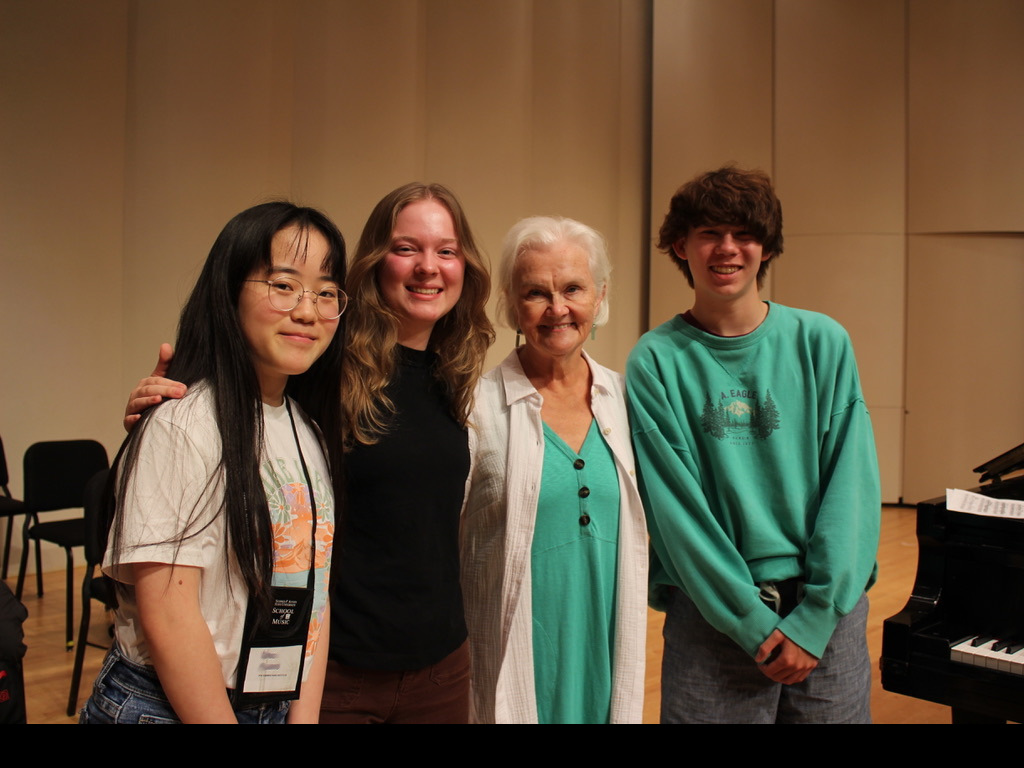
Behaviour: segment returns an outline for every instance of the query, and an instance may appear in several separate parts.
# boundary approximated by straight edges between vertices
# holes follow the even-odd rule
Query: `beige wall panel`
[[[911,232],[1024,231],[1024,57],[1021,53],[1021,41],[1024,37],[1024,1],[1011,0],[910,0],[909,73],[909,228]]]
[[[598,336],[601,346],[595,343],[592,349],[602,362],[619,371],[625,371],[625,362],[637,339],[648,327],[646,289],[649,252],[649,208],[650,178],[649,167],[650,103],[651,9],[649,3],[627,2],[622,5],[620,36],[622,51],[619,62],[618,123],[618,167],[613,190],[614,219],[604,231],[608,238],[613,266],[611,320]]]
[[[881,496],[883,503],[901,503],[903,489],[903,449],[904,411],[902,407],[882,407],[868,403],[877,451],[881,484]]]
[[[426,80],[425,61],[442,43],[426,43],[423,4],[420,0],[299,0],[295,17],[296,35],[292,113],[294,141],[292,187],[296,197],[326,210],[340,227],[352,252],[363,226],[375,203],[392,189],[412,180],[428,180],[425,173],[425,128],[429,115],[423,86]]]
[[[96,6],[74,2],[18,2],[5,0],[0,6],[0,248],[6,290],[0,306],[0,428],[16,495],[22,493],[22,455],[29,444],[40,440],[94,438],[115,449],[120,439],[117,418],[120,360],[122,181],[125,102],[124,70],[127,41],[127,2],[111,2]]]
[[[474,188],[461,191],[466,196],[487,194],[499,187],[504,176],[527,156],[524,149],[529,146],[529,131],[534,127],[530,105],[531,67],[536,66],[532,26],[533,4],[524,2],[483,4],[469,0],[446,0],[425,3],[425,100],[429,116],[424,127],[428,175],[454,185],[471,183]]]
[[[731,162],[772,171],[772,65],[773,3],[769,0],[654,0],[652,73],[651,224],[655,241],[673,191],[699,172]],[[692,304],[692,294],[683,276],[664,255],[651,248],[649,324],[657,325]]]
[[[158,342],[173,339],[177,315],[218,232],[232,215],[253,204],[290,194],[292,101],[291,15],[283,2],[238,0],[211,4],[197,0],[183,0],[173,3],[138,3],[133,6],[129,68],[128,123],[125,220],[124,389],[151,370]]]
[[[905,9],[903,3],[886,0],[777,0],[775,51],[775,184],[785,207],[787,235],[840,232],[900,233],[904,226],[905,169]]]
[[[903,263],[904,237],[897,235],[849,235],[787,236],[785,252],[770,268],[775,271],[774,299],[781,303],[827,314],[842,324],[850,335],[856,351],[863,390],[868,403],[873,406],[898,407],[903,403],[904,322],[905,268]]]
[[[620,81],[620,4],[614,0],[587,3],[587,14],[578,13],[579,3],[572,0],[538,3],[534,28],[534,48],[531,120],[533,126],[531,204],[536,211],[571,216],[606,231],[614,214],[618,170],[620,97],[626,85]],[[604,41],[604,45],[593,45],[594,40]]]
[[[97,6],[70,1],[25,2],[0,1],[0,258],[6,290],[0,308],[0,425],[14,496],[23,495],[22,457],[27,447],[38,440],[97,438],[112,453],[119,443],[120,333],[123,140],[125,109],[126,2],[109,2]],[[44,569],[63,569],[65,560],[60,548],[43,546]],[[12,576],[17,573],[22,519],[15,518]]]
[[[911,502],[941,494],[946,487],[969,487],[977,483],[971,468],[1024,441],[1024,401],[1019,394],[1024,375],[1024,301],[1024,236],[924,236],[909,237],[909,261],[905,499]]]

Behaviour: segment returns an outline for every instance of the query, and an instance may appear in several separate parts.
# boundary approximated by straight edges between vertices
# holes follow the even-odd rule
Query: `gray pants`
[[[776,683],[764,675],[750,656],[733,641],[706,622],[694,603],[678,588],[670,599],[663,633],[665,641],[662,671],[661,723],[870,723],[871,668],[866,639],[868,602],[865,594],[848,615],[841,619],[818,666],[803,683],[790,686]]]

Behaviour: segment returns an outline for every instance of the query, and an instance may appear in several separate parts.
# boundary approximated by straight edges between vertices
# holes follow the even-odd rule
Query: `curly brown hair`
[[[761,170],[745,170],[729,165],[700,175],[680,187],[671,199],[670,208],[659,231],[658,248],[668,254],[685,275],[692,288],[693,284],[692,274],[687,261],[678,257],[674,246],[687,236],[691,228],[712,225],[740,225],[748,229],[761,244],[768,258],[761,263],[757,277],[757,285],[761,286],[770,263],[783,252],[782,217],[781,203],[776,196],[769,176]]]
[[[400,317],[385,301],[378,282],[378,269],[390,250],[397,217],[404,208],[415,201],[433,200],[444,206],[451,215],[465,266],[462,292],[454,308],[437,322],[432,331],[428,348],[438,356],[433,374],[444,386],[450,400],[453,417],[466,427],[473,402],[474,389],[483,367],[485,353],[494,339],[493,327],[485,312],[490,289],[489,273],[459,201],[450,190],[439,184],[409,183],[389,193],[376,205],[364,227],[349,268],[346,286],[351,302],[347,317],[347,343],[342,385],[346,443],[373,444],[387,428],[395,407],[384,391],[396,373]]]

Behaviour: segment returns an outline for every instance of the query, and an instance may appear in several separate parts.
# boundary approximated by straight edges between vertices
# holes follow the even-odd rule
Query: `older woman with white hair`
[[[519,221],[506,236],[500,270],[500,306],[503,317],[526,341],[479,382],[470,434],[473,468],[462,533],[463,586],[472,657],[473,716],[479,722],[540,723],[597,723],[642,721],[646,623],[647,535],[634,466],[622,376],[597,364],[582,350],[586,338],[608,318],[608,259],[603,238],[593,229],[571,219],[536,217]]]

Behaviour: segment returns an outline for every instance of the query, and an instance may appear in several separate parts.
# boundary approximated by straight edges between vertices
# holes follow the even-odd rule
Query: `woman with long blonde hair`
[[[491,283],[459,201],[442,185],[413,183],[394,190],[378,203],[366,223],[351,263],[346,288],[352,297],[343,380],[343,409],[346,443],[346,509],[332,590],[332,632],[321,722],[467,722],[469,663],[460,579],[458,540],[460,515],[470,463],[467,428],[474,390],[493,331],[485,309]]]

